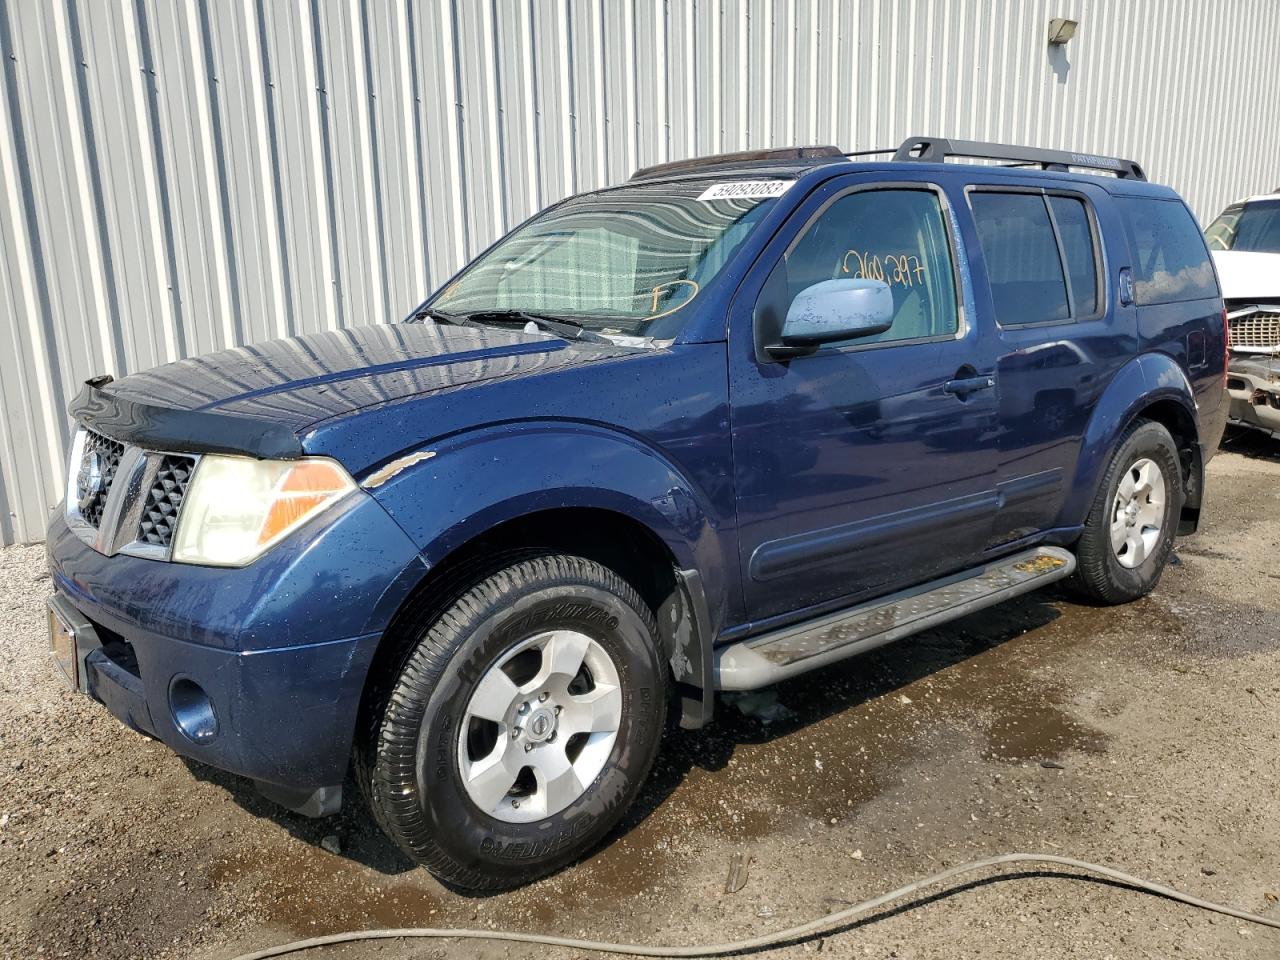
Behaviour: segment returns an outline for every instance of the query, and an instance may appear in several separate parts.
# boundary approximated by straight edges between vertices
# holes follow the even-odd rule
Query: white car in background
[[[1272,194],[1253,197],[1229,205],[1204,233],[1215,261],[1226,306],[1231,337],[1231,352],[1228,375],[1232,421],[1264,430],[1280,439],[1280,190]]]

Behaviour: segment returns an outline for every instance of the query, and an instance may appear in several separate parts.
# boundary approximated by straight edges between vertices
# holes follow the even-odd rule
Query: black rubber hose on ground
[[[1173,888],[1083,860],[1047,854],[1013,853],[958,865],[910,883],[876,897],[833,912],[809,922],[753,938],[702,945],[679,946],[621,944],[523,932],[437,928],[382,929],[346,932],[297,941],[238,956],[235,960],[265,960],[324,946],[382,939],[443,939],[500,941],[570,948],[586,951],[642,957],[704,958],[756,951],[807,939],[884,905],[961,876],[1010,864],[1045,864],[1067,867],[1196,908],[1228,916],[1253,924],[1280,929],[1280,920],[1267,918],[1189,895]]]

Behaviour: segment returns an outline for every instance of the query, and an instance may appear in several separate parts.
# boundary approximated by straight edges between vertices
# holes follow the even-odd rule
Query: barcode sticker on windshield
[[[711,186],[697,198],[701,201],[738,199],[757,199],[778,197],[785,193],[792,185],[792,181],[776,180],[766,180],[764,181],[740,181],[720,183]]]

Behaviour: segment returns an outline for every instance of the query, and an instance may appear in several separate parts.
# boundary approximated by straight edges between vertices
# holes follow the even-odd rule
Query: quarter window
[[[1150,198],[1125,197],[1117,199],[1128,224],[1135,254],[1134,275],[1135,299],[1138,304],[1145,305],[1218,297],[1218,288],[1204,239],[1189,211],[1180,201]]]
[[[1079,198],[1023,192],[974,191],[970,199],[983,253],[997,321],[1003,327],[1068,320],[1094,314],[1098,307],[1098,281],[1091,221],[1083,202]]]
[[[787,308],[798,293],[819,282],[840,278],[881,280],[889,286],[896,310],[890,329],[878,335],[857,338],[847,342],[861,344],[955,335],[959,325],[953,266],[945,222],[938,195],[930,190],[886,189],[852,192],[833,201],[808,228],[778,267],[785,271]]]

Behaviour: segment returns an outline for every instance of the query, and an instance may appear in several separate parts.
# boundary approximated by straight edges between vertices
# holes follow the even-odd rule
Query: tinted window
[[[971,194],[971,202],[986,263],[997,321],[1004,326],[1068,319],[1070,315],[1065,277],[1045,198],[1040,194],[977,191]]]
[[[1140,304],[1152,304],[1217,297],[1218,289],[1203,237],[1189,211],[1180,201],[1129,197],[1116,199],[1127,221],[1134,248],[1135,299]]]
[[[1079,317],[1092,315],[1098,311],[1098,276],[1092,227],[1084,202],[1077,198],[1051,195],[1048,199],[1057,227],[1072,297],[1073,315]]]
[[[894,298],[895,314],[891,329],[877,335],[857,338],[857,344],[955,334],[958,324],[953,268],[945,223],[937,195],[929,190],[877,190],[856,192],[837,199],[810,226],[786,258],[787,304],[801,291],[817,283],[835,278],[878,279],[888,284]]]

